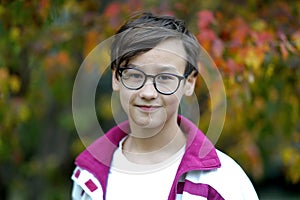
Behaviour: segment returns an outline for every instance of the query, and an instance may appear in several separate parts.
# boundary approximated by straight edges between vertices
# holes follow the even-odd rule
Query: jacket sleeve
[[[258,197],[256,192],[250,180],[246,174],[240,166],[231,158],[225,154],[219,151],[218,152],[220,159],[223,166],[219,169],[220,175],[218,180],[220,181],[222,180],[224,184],[220,187],[219,187],[222,192],[222,196],[226,199],[254,200],[258,200]]]
[[[94,176],[94,175],[87,171],[79,167],[76,167],[71,178],[73,180],[72,199],[73,200],[102,200],[103,194],[101,186],[99,182]]]
[[[75,182],[73,183],[72,196],[72,200],[92,200],[90,196],[86,193],[84,191],[80,185],[79,185]]]
[[[241,167],[231,158],[225,154],[219,151],[217,151],[221,163],[221,167],[215,169],[203,171],[192,171],[188,172],[186,176],[185,191],[183,191],[183,195],[188,199],[196,194],[200,196],[208,199],[237,200],[258,200],[258,197],[254,188],[250,180]]]

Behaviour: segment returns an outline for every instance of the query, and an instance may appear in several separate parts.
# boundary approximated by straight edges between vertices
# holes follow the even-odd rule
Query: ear
[[[120,80],[120,79],[115,78],[117,77],[116,73],[116,69],[113,69],[112,72],[112,89],[115,91],[119,91],[120,87],[120,83],[121,85]]]
[[[197,76],[195,76],[193,72],[187,77],[185,84],[185,86],[184,90],[185,88],[184,94],[187,96],[191,96],[193,94],[195,87]]]

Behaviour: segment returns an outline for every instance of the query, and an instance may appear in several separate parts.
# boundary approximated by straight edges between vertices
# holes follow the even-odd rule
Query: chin
[[[157,133],[164,127],[166,120],[166,115],[161,113],[154,114],[152,113],[153,114],[143,115],[138,114],[134,115],[135,114],[131,115],[130,120],[134,125],[135,126],[139,128],[148,129],[148,130],[152,129],[151,133],[152,132],[151,136],[147,136],[149,137],[153,136]],[[154,130],[156,131],[153,132],[153,129]]]
[[[137,116],[132,118],[134,123],[139,126],[145,128],[157,128],[163,126],[164,126],[165,120],[165,119],[158,118],[154,116],[150,115],[146,116]]]

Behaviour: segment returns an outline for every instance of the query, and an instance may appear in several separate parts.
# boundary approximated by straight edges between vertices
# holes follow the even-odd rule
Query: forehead
[[[137,56],[130,60],[130,64],[132,64],[140,66],[145,66],[149,65],[156,66],[167,66],[176,68],[180,71],[183,71],[179,69],[181,68],[185,69],[186,59],[186,54],[182,41],[178,39],[167,39],[159,44],[151,50]]]

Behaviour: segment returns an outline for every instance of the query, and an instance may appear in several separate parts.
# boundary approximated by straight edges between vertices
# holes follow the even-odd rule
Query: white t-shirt
[[[179,165],[185,150],[185,147],[181,148],[177,153],[162,163],[147,165],[131,163],[124,155],[122,151],[122,146],[124,139],[120,142],[119,148],[115,151],[112,162],[108,178],[107,190],[106,195],[106,200],[114,200],[118,199],[127,200],[163,200],[167,199],[174,179]]]

